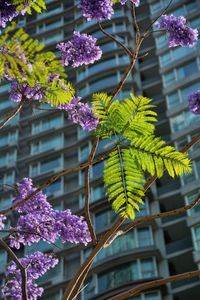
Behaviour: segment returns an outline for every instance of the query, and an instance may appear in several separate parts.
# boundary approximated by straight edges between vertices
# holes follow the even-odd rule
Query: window
[[[51,136],[42,140],[40,140],[36,142],[31,144],[31,154],[36,154],[40,152],[43,152],[48,150],[61,148],[64,144],[63,140],[63,136],[62,134],[58,134],[58,135]]]
[[[3,273],[3,270],[4,272],[7,264],[7,252],[5,251],[0,250],[0,263],[1,269],[0,273]]]
[[[63,117],[62,115],[59,115],[46,119],[39,121],[36,122],[32,124],[32,133],[34,134],[48,130],[52,128],[57,128],[63,125],[64,123]]]
[[[176,80],[174,71],[172,71],[168,73],[164,75],[163,74],[164,86],[167,87],[168,87],[173,84],[175,80]]]
[[[92,202],[94,202],[104,197],[105,197],[105,189],[103,185],[98,185],[100,186],[96,186],[92,188],[91,198]]]
[[[92,175],[94,178],[97,177],[101,177],[103,174],[104,162],[99,162],[101,163],[96,163],[98,164],[93,165],[92,170]]]
[[[6,209],[6,208],[10,207],[12,203],[12,199],[11,196],[9,196],[5,198],[1,198],[0,201],[0,210]]]
[[[184,127],[185,129],[185,124],[184,115],[180,114],[181,115],[178,115],[170,120],[171,122],[172,128],[172,132],[176,132],[182,130]]]
[[[113,268],[106,272],[102,273],[98,275],[98,292],[102,292],[108,289],[114,288],[129,282],[140,279],[145,278],[151,278],[156,276],[157,274],[156,266],[155,262],[153,258],[149,258],[151,259],[145,259],[137,260],[128,264],[124,264]]]
[[[141,260],[141,277],[144,278],[151,278],[155,276],[155,268],[153,259],[143,259],[145,260]]]
[[[178,93],[177,92],[170,95],[167,96],[167,100],[168,108],[172,108],[178,106],[176,105],[180,104],[180,99]]]
[[[192,75],[196,72],[198,72],[197,62],[196,61],[192,61],[194,62],[191,62],[185,65],[184,66],[177,69],[177,75],[178,79],[182,79],[188,76]]]
[[[44,173],[51,171],[57,171],[62,165],[62,161],[61,156],[59,156],[47,160],[40,163],[40,162],[30,165],[30,176],[36,176],[41,174]]]
[[[83,161],[87,160],[90,152],[90,146],[88,142],[87,144],[83,146],[80,148],[79,149],[79,160],[80,162]]]
[[[184,198],[186,198],[186,203],[189,204],[194,201],[199,194],[199,191],[195,191],[197,192],[193,192],[193,193],[188,195]],[[199,202],[196,206],[195,204],[195,207],[187,211],[189,215],[194,215],[192,214],[199,213],[200,211],[200,205]]]
[[[166,35],[161,35],[157,37],[156,38],[156,45],[157,49],[160,49],[166,46],[167,42],[167,40]]]
[[[10,132],[5,135],[1,135],[0,138],[0,146],[2,147],[7,145],[11,145],[15,143],[16,143],[18,136],[18,131],[16,130],[17,131]]]
[[[44,193],[48,196],[56,194],[57,196],[57,194],[61,194],[63,191],[63,189],[62,180],[60,179],[54,182],[50,185],[44,190]]]
[[[2,177],[0,179],[0,184],[7,185],[5,184],[9,185],[13,185],[15,182],[15,172],[13,171],[5,173],[4,173]]]
[[[98,277],[98,288],[99,292],[101,292],[108,289],[114,288],[134,280],[140,279],[139,278],[138,266],[136,262],[132,262],[132,263],[119,266],[116,267],[105,273],[100,274]]]
[[[156,1],[158,2],[153,3],[150,5],[150,9],[152,14],[159,12],[163,7],[163,3],[160,1]]]
[[[194,239],[195,247],[196,250],[200,250],[200,226],[197,226],[193,228],[194,232],[193,230],[194,235]]]
[[[5,166],[9,167],[10,166],[14,163],[16,162],[17,152],[16,150],[12,150],[14,151],[5,152],[7,153],[2,153],[0,156],[0,167],[4,167]]]
[[[138,246],[140,247],[144,247],[148,246],[153,245],[153,242],[151,232],[149,227],[145,228],[142,228],[138,229],[137,233],[138,237]]]
[[[95,214],[95,227],[98,231],[99,229],[101,230],[105,227],[109,226],[116,220],[117,216],[117,214],[112,210],[108,210]]]

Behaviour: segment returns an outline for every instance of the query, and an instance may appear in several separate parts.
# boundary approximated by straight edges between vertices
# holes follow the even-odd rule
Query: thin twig
[[[151,23],[147,28],[145,31],[145,33],[149,32],[149,30],[153,25],[162,15],[166,13],[168,9],[171,5],[173,1],[174,0],[171,0],[166,7],[162,12],[163,13],[159,14],[159,16],[152,22]]]
[[[28,299],[27,292],[27,277],[26,268],[21,264],[19,260],[15,254],[7,244],[1,239],[0,240],[0,247],[4,249],[9,255],[14,262],[15,262],[16,266],[20,269],[21,273],[22,283],[21,281],[22,297],[23,300],[27,300]]]
[[[92,240],[92,243],[94,247],[97,243],[97,239],[96,236],[92,223],[91,219],[89,206],[90,200],[90,182],[89,178],[90,170],[96,151],[98,144],[99,138],[95,138],[92,147],[91,152],[88,159],[88,165],[85,169],[85,177],[84,182],[85,180],[85,205],[84,212],[86,221],[88,225],[88,229],[89,229]]]
[[[18,112],[22,109],[24,103],[25,102],[21,101],[18,106],[13,109],[11,113],[9,113],[5,120],[1,123],[0,124],[0,129],[2,129],[9,121],[15,117]]]
[[[150,289],[166,284],[166,283],[175,282],[179,280],[187,279],[199,276],[200,274],[200,270],[195,270],[197,271],[193,271],[176,275],[175,275],[165,278],[152,281],[141,284],[128,291],[123,292],[111,298],[108,299],[113,300],[122,300],[126,299],[131,296],[134,296],[148,289]]]
[[[137,226],[143,223],[150,222],[156,219],[169,217],[170,216],[180,214],[186,212],[186,211],[191,209],[200,202],[200,195],[198,195],[195,200],[191,202],[191,203],[180,208],[169,211],[156,214],[149,216],[144,217],[139,219],[132,223],[128,225],[122,230],[120,235],[123,235]]]
[[[136,44],[137,44],[141,36],[140,29],[137,21],[135,9],[135,5],[132,3],[131,2],[132,8],[132,15],[134,23],[136,30]]]
[[[110,38],[125,50],[125,52],[129,55],[130,59],[132,57],[132,53],[128,47],[121,42],[111,34],[105,31],[102,26],[101,23],[98,23],[100,29],[106,36]]]

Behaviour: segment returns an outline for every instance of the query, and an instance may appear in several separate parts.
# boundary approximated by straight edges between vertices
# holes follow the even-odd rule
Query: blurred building
[[[125,289],[139,283],[197,269],[200,265],[200,207],[198,206],[187,213],[147,223],[131,231],[126,235],[116,239],[109,248],[104,249],[97,257],[84,288],[80,296],[80,300],[105,300]],[[91,148],[91,135],[69,122],[63,112],[57,111],[46,105],[37,106],[34,102],[32,107],[27,106],[11,121],[0,132],[0,210],[11,205],[13,191],[12,186],[24,177],[32,177],[36,185],[41,183],[58,171],[86,161]],[[138,60],[122,91],[116,98],[122,99],[129,96],[130,91],[152,98],[158,114],[157,134],[170,143],[174,144],[179,149],[189,141],[197,132],[200,125],[200,119],[187,110],[187,93],[199,89],[200,69],[200,52],[199,43],[193,48],[168,48],[166,36],[161,32],[156,32],[143,43],[139,56],[148,55]],[[47,0],[48,9],[44,14],[28,16],[18,22],[19,26],[24,26],[29,34],[45,43],[47,49],[59,54],[55,47],[57,43],[71,38],[73,30],[89,33],[96,37],[103,51],[103,58],[93,65],[75,69],[67,68],[67,73],[79,94],[89,100],[94,92],[112,92],[130,62],[123,50],[101,32],[95,22],[87,22],[81,16],[74,0]],[[173,180],[166,176],[156,182],[145,198],[145,205],[138,216],[144,216],[177,208],[191,202],[200,190],[200,144],[196,144],[189,153],[194,162],[192,174]],[[47,252],[55,251],[60,258],[60,264],[41,278],[40,282],[45,288],[44,300],[60,300],[68,282],[74,276],[80,265],[90,252],[92,248],[66,244],[49,245],[43,242],[17,251],[18,255],[28,254],[37,249]],[[83,172],[79,171],[65,176],[48,187],[46,192],[52,204],[59,209],[71,208],[74,213],[83,214],[84,192]],[[91,208],[93,223],[98,234],[102,235],[116,219],[116,215],[111,210],[105,195],[102,180],[103,162],[92,166],[91,177]],[[142,294],[131,299],[138,300],[196,300],[200,294],[200,280],[196,277],[191,279],[176,282]],[[121,41],[131,48],[134,44],[135,34],[131,12],[127,5],[123,6],[119,5],[116,9],[112,20],[103,23],[103,28],[108,32],[118,36]],[[174,0],[168,11],[178,16],[184,15],[192,27],[200,28],[200,1]],[[139,25],[142,31],[163,11],[168,1],[143,0],[136,11]],[[8,100],[8,84],[2,84],[0,88],[0,107],[1,115],[6,114],[14,107],[14,103]],[[0,263],[2,275],[7,261],[7,254],[0,249]],[[105,151],[112,145],[102,140],[98,148],[98,153]]]

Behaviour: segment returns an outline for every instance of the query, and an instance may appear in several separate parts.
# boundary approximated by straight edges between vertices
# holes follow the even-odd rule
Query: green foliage
[[[150,104],[151,100],[145,97],[140,96],[136,97],[132,94],[130,99],[125,99],[122,103],[118,100],[114,101],[109,105],[111,97],[110,97],[103,93],[98,94],[93,94],[93,100],[94,110],[99,118],[101,118],[100,123],[99,130],[98,134],[103,138],[117,134],[121,135],[126,138],[131,140],[135,136],[139,134],[146,135],[151,134],[155,131],[155,127],[152,123],[157,121],[156,117],[157,115],[154,111],[150,110],[155,107]]]
[[[167,146],[164,141],[154,135],[156,118],[157,114],[152,110],[154,107],[151,103],[150,99],[141,96],[135,97],[132,93],[130,98],[121,102],[117,100],[112,102],[110,97],[103,93],[93,95],[93,101],[94,111],[100,119],[98,132],[97,133],[102,138],[115,136],[115,143],[119,150],[112,152],[106,163],[104,174],[104,179],[107,190],[108,197],[112,204],[113,209],[122,216],[134,219],[134,209],[139,209],[136,201],[142,202],[141,197],[143,194],[143,173],[148,172],[151,176],[155,175],[161,177],[166,169],[169,175],[173,177],[176,175],[182,175],[191,171],[190,161],[185,153],[177,152],[173,146]]]
[[[74,91],[70,83],[65,81],[66,77],[64,68],[61,64],[61,61],[57,59],[53,52],[41,52],[45,46],[39,43],[38,41],[29,37],[29,36],[22,28],[14,32],[15,24],[13,24],[6,29],[4,34],[0,38],[0,45],[1,49],[0,54],[0,77],[3,77],[5,72],[12,78],[17,80],[20,83],[24,83],[30,85],[31,87],[36,86],[40,87],[45,93],[44,102],[47,102],[53,105],[63,104],[70,101],[74,95]],[[49,80],[49,76],[53,74],[57,74],[61,80],[55,79],[51,82]]]
[[[187,172],[191,172],[190,162],[187,157],[187,153],[183,153],[176,151],[174,147],[170,146],[164,146],[165,142],[158,137],[152,136],[151,135],[145,138],[141,137],[136,137],[132,140],[131,145],[130,152],[134,159],[136,159],[144,171],[148,171],[152,176],[156,174],[160,178],[163,174],[165,167],[169,174],[169,175],[173,177],[176,175],[181,175]]]
[[[134,220],[135,216],[134,210],[139,211],[139,207],[138,203],[144,204],[141,198],[144,194],[144,190],[143,186],[144,178],[141,170],[138,166],[136,162],[131,155],[129,149],[125,149],[121,150],[118,146],[118,150],[112,152],[109,157],[106,163],[104,173],[104,180],[108,195],[109,200],[112,202],[112,208],[121,215],[120,216]]]
[[[16,6],[16,10],[19,11],[24,9],[25,7],[28,14],[31,14],[33,9],[36,13],[40,13],[44,10],[46,9],[45,1],[43,0],[25,0],[27,1],[21,0],[11,0],[11,3]]]

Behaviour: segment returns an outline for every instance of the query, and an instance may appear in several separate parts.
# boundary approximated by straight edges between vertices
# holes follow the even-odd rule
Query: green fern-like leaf
[[[170,146],[165,146],[165,142],[158,137],[151,135],[145,138],[141,137],[136,137],[132,139],[131,145],[130,152],[133,158],[136,159],[144,171],[148,171],[152,175],[157,175],[158,177],[162,177],[165,167],[171,177],[173,177],[176,175],[180,175],[191,172],[190,161],[187,156],[187,153],[183,153],[176,151],[174,147]]]
[[[104,173],[104,180],[109,200],[112,202],[112,208],[117,212],[124,218],[129,218],[133,220],[135,216],[134,210],[139,210],[139,203],[144,204],[141,198],[144,194],[144,189],[142,184],[144,181],[143,173],[134,160],[131,155],[129,150],[125,149],[121,150],[118,147],[118,150],[112,152],[109,157],[106,163]]]
[[[153,133],[156,127],[152,123],[157,121],[156,116],[158,115],[154,111],[150,110],[155,107],[149,103],[152,100],[142,96],[135,97],[132,93],[130,99],[126,99],[122,102],[114,101],[111,105],[109,109],[109,117],[117,133],[119,133],[131,140],[133,136],[140,135],[148,135]]]

